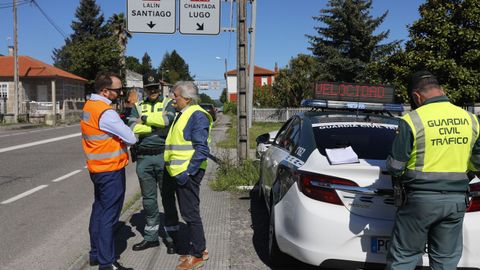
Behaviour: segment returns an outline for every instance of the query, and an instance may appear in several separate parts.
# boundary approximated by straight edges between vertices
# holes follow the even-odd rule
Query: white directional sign
[[[180,10],[179,29],[180,33],[185,34],[212,35],[218,35],[220,32],[220,0],[180,0]]]
[[[127,30],[130,32],[157,33],[170,34],[175,33],[176,29],[176,0],[127,0]]]

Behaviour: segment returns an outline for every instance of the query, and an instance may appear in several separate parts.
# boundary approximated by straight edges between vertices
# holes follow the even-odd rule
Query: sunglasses
[[[106,87],[105,89],[116,92],[118,94],[120,94],[123,88],[122,87],[118,88],[110,88]]]

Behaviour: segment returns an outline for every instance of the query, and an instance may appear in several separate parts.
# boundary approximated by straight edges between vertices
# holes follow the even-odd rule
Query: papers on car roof
[[[328,159],[331,165],[346,164],[355,163],[359,163],[358,156],[354,151],[351,146],[340,148],[325,149],[327,156]]]

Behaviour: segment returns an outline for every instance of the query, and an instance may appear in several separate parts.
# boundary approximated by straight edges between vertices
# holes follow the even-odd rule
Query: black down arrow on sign
[[[197,23],[196,22],[197,28],[196,30],[200,30],[203,31],[204,29],[204,23],[201,24]]]
[[[154,24],[151,20],[147,25],[151,28],[152,28],[157,24]]]

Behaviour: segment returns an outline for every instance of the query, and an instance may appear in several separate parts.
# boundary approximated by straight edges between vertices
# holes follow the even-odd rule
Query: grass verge
[[[257,161],[249,160],[244,161],[242,164],[237,164],[236,157],[228,156],[228,149],[222,156],[221,161],[218,165],[218,167],[213,181],[209,182],[210,187],[215,191],[238,191],[237,186],[245,186],[254,185],[258,181],[259,177],[259,169]]]
[[[249,145],[252,150],[256,147],[256,140],[255,142],[256,137],[264,133],[267,133],[275,130],[279,130],[284,123],[260,122],[254,122],[249,130],[249,141],[250,139]],[[227,129],[227,134],[226,139],[217,143],[217,146],[221,148],[236,148],[237,142],[237,119],[236,115],[230,115],[231,123],[228,130]]]

